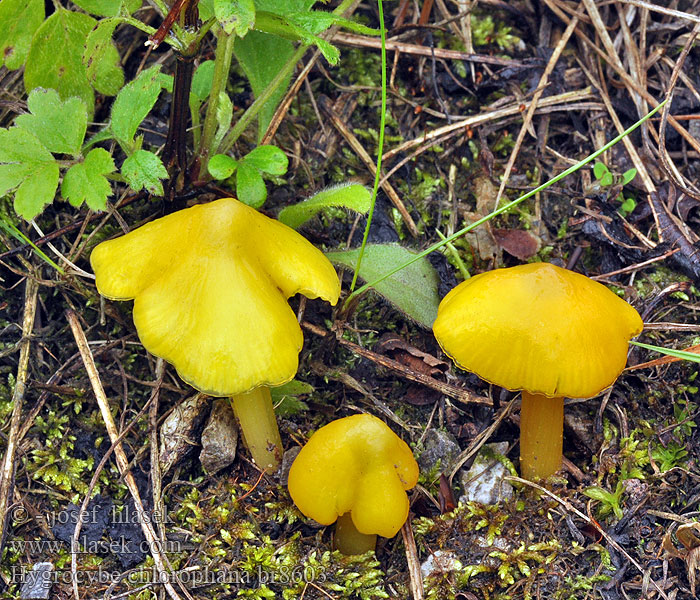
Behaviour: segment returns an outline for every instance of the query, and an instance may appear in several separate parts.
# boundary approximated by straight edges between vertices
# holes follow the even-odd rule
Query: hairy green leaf
[[[87,12],[100,16],[111,17],[119,15],[121,11],[121,7],[124,6],[129,14],[137,10],[142,4],[141,0],[73,0],[73,2]]]
[[[239,163],[231,157],[223,154],[217,154],[210,159],[208,165],[208,171],[216,180],[223,180],[229,178],[234,173]]]
[[[259,97],[291,58],[294,52],[294,46],[292,42],[276,36],[252,30],[245,37],[236,39],[234,47],[234,53],[251,85],[255,97]],[[273,115],[289,84],[291,73],[273,93],[258,114],[258,141],[262,138],[269,125]]]
[[[63,100],[75,96],[82,98],[91,115],[94,109],[94,92],[88,80],[85,66],[82,61],[84,43],[97,21],[88,15],[59,8],[39,27],[34,36],[25,67],[24,78],[25,87],[27,91],[40,87],[56,89]]]
[[[255,4],[253,0],[214,0],[214,11],[216,18],[224,30],[229,35],[233,33],[240,37],[244,37],[248,31],[252,28],[255,22]]]
[[[112,41],[113,30],[124,20],[118,17],[101,20],[98,24],[90,33],[85,43],[82,59],[86,68],[87,77],[89,81],[97,91],[105,95],[113,96],[117,94],[124,84],[124,74],[120,64],[120,57]]]
[[[134,191],[138,191],[144,188],[150,193],[159,196],[163,194],[163,187],[160,180],[167,178],[168,174],[160,158],[151,152],[141,149],[135,152],[125,160],[122,166],[121,171],[130,186]]]
[[[439,282],[437,274],[427,258],[422,258],[406,267],[377,284],[375,290],[403,313],[427,329],[431,327],[437,315],[437,309],[440,301],[437,290]],[[392,269],[401,265],[415,257],[415,253],[401,246],[392,244],[373,245],[369,244],[365,249],[359,273],[359,277],[366,281],[373,281]],[[326,255],[332,263],[351,269],[355,268],[360,248],[351,250],[326,252]]]
[[[107,198],[111,193],[111,186],[105,175],[114,172],[116,168],[111,155],[105,150],[101,148],[95,148],[89,152],[85,158],[84,162],[73,165],[65,174],[62,182],[61,191],[62,196],[69,201],[72,206],[79,207],[84,201],[91,210],[105,210]]]
[[[59,175],[59,167],[53,156],[34,135],[23,129],[15,127],[8,129],[0,129],[0,196],[15,189],[14,207],[17,214],[29,221],[40,214],[44,207],[53,201],[58,183]]]
[[[115,137],[124,147],[129,152],[134,150],[134,139],[138,127],[154,106],[163,87],[167,87],[168,83],[172,84],[172,79],[160,73],[160,65],[154,65],[140,74],[137,78],[130,82],[120,91],[115,100],[112,109],[111,129]]]
[[[263,172],[273,175],[281,176],[286,173],[288,166],[288,159],[282,150],[273,145],[263,145],[255,148],[242,159],[245,163],[252,165]]]
[[[0,50],[0,66],[4,63],[8,70],[15,70],[22,66],[27,58],[30,48],[33,36],[44,20],[45,12],[43,0],[0,0]]]
[[[343,207],[365,215],[371,207],[371,192],[359,183],[349,183],[325,189],[311,197],[295,205],[286,207],[279,213],[278,220],[293,228],[298,229],[325,207]]]
[[[242,202],[255,208],[261,207],[265,202],[267,195],[266,187],[262,177],[258,169],[244,162],[239,162],[236,174],[236,191],[238,199]]]
[[[17,126],[31,133],[51,152],[79,156],[87,126],[87,109],[83,100],[77,97],[72,97],[62,102],[57,91],[52,89],[36,88],[29,94],[27,102],[30,114],[19,115],[14,122]]]

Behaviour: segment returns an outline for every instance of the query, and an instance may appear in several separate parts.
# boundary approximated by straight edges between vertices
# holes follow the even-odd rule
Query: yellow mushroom
[[[365,414],[358,414],[334,421],[315,432],[297,456],[290,470],[288,484],[290,495],[297,506],[304,515],[324,525],[329,525],[336,521],[335,547],[345,554],[358,554],[374,549],[377,534],[386,537],[394,537],[408,517],[409,502],[405,491],[415,486],[418,478],[418,466],[409,447],[381,419]]]
[[[336,271],[322,253],[292,229],[229,197],[179,211],[149,223],[119,238],[99,244],[91,254],[98,292],[112,300],[134,300],[133,318],[141,341],[147,350],[173,364],[182,378],[198,390],[213,396],[231,396],[244,437],[256,463],[262,468],[275,469],[281,457],[281,444],[268,387],[280,385],[294,378],[303,341],[301,329],[287,299],[298,292],[312,298],[320,297],[335,305],[341,291]]]
[[[442,348],[461,368],[474,373],[489,382],[514,391],[522,390],[520,454],[522,476],[530,479],[544,479],[558,470],[562,463],[563,397],[590,398],[613,384],[625,366],[629,340],[641,332],[643,323],[636,310],[601,284],[574,272],[544,262],[486,272],[469,279],[452,290],[441,302],[433,331]]]

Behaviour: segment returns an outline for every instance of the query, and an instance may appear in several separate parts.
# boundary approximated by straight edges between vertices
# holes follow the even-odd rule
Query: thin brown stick
[[[434,48],[434,56],[438,59],[462,60],[482,64],[489,64],[498,66],[525,67],[526,63],[516,60],[499,58],[487,55],[475,54],[438,48]],[[381,49],[381,42],[378,38],[342,32],[338,32],[332,39],[335,44],[364,48]],[[398,51],[405,54],[429,57],[433,56],[430,47],[388,40],[386,40],[386,52]]]
[[[21,416],[27,384],[31,334],[33,330],[37,305],[38,290],[39,286],[36,280],[30,277],[25,282],[25,302],[22,326],[22,335],[16,381],[12,398],[13,407],[6,450],[0,476],[0,554],[2,554],[7,531],[8,519],[8,511],[14,483],[15,463],[15,456],[19,440]]]
[[[115,446],[114,453],[119,470],[123,477],[133,499],[141,528],[149,545],[149,549],[159,576],[168,594],[172,600],[181,600],[170,580],[174,575],[167,570],[158,540],[151,523],[150,517],[146,514],[140,494],[132,473],[129,469],[129,464],[119,439],[119,434],[112,416],[107,397],[105,393],[84,332],[75,313],[71,310],[67,310],[66,315],[84,364],[103,419],[110,439]]]
[[[481,125],[488,122],[495,121],[511,116],[520,114],[527,107],[527,103],[516,102],[506,106],[464,118],[456,122],[433,130],[417,138],[405,142],[385,153],[383,157],[384,161],[392,160],[396,155],[427,142],[437,137],[443,136],[453,131]],[[594,98],[591,86],[580,90],[547,97],[540,101],[538,110],[547,107]]]
[[[479,396],[457,386],[437,380],[429,376],[413,370],[399,362],[360,346],[343,338],[339,338],[338,343],[359,355],[370,360],[379,366],[389,369],[412,381],[416,382],[436,390],[445,395],[468,405],[478,404],[491,406],[493,402],[488,398]],[[322,328],[308,322],[303,322],[302,326],[316,335],[325,336],[329,333]]]
[[[411,592],[414,600],[424,600],[424,591],[421,571],[417,553],[417,549],[409,517],[403,525],[401,529],[401,533],[404,544],[407,561]]]

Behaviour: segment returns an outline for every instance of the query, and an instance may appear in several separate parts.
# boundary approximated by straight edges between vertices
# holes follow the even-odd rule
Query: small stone
[[[215,399],[210,415],[201,436],[202,450],[200,454],[200,461],[205,470],[211,474],[229,466],[235,460],[238,434],[234,412],[228,399]]]
[[[462,569],[462,564],[457,558],[455,553],[451,551],[438,550],[431,554],[425,562],[421,564],[421,575],[424,580],[430,576],[441,576],[450,572]]]
[[[508,447],[507,441],[498,443],[486,444],[482,447],[470,469],[460,471],[460,479],[464,492],[460,499],[461,503],[472,501],[490,505],[499,503],[511,498],[513,494],[513,487],[503,479],[510,473],[496,455],[504,455]]]
[[[278,472],[279,481],[281,485],[286,486],[288,481],[289,472],[294,461],[301,450],[301,446],[295,446],[284,452]]]
[[[20,591],[20,600],[46,600],[49,596],[53,581],[52,575],[54,570],[54,565],[50,562],[41,562],[33,565],[32,571],[27,573]]]
[[[459,454],[461,450],[455,439],[452,435],[445,431],[437,429],[431,429],[427,433],[423,444],[424,448],[417,460],[422,472],[426,473],[432,471],[437,465],[442,470],[448,469],[450,464]]]
[[[197,444],[197,435],[201,428],[207,413],[211,400],[203,394],[199,393],[184,400],[177,405],[162,423],[160,431],[160,466],[162,474],[166,473],[176,464],[185,458]]]

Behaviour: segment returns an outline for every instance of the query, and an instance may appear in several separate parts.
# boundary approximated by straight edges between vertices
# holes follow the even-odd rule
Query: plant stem
[[[539,394],[533,394],[523,390],[520,420],[520,461],[521,477],[533,481],[545,479],[560,469],[562,460],[563,430],[563,397],[550,398]]]
[[[334,547],[342,553],[347,555],[362,554],[375,549],[377,536],[374,534],[365,534],[358,531],[351,518],[351,513],[347,512],[339,517],[336,522],[334,541]]]
[[[387,88],[386,84],[387,72],[386,47],[386,34],[384,20],[382,0],[378,0],[378,11],[380,24],[381,44],[381,108],[379,133],[376,168],[371,200],[362,242],[360,248],[350,287],[351,292],[354,290],[360,270],[364,253],[368,238],[374,212],[379,184],[382,175],[381,171],[382,159],[386,121],[387,99]]]
[[[228,34],[221,28],[217,28],[217,41],[213,79],[199,149],[199,157],[195,164],[195,171],[192,179],[200,179],[200,174],[202,170],[207,173],[206,169],[210,156],[215,153],[216,149],[212,147],[218,124],[217,116],[220,94],[225,92],[232,62],[235,34]]]
[[[234,412],[238,420],[245,443],[249,450],[253,459],[259,468],[272,472],[276,470],[280,463],[283,451],[282,444],[276,420],[269,387],[261,386],[247,393],[235,395],[231,399]]]

